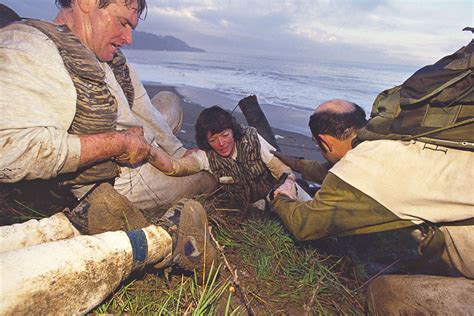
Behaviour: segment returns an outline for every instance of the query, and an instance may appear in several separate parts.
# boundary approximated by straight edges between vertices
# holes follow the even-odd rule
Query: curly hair
[[[146,11],[147,5],[146,0],[137,0],[138,7],[137,9],[138,17],[141,17],[142,13]],[[55,0],[55,3],[57,7],[62,8],[70,8],[73,0]],[[110,3],[114,1],[115,0],[98,0],[99,4],[99,8],[103,8],[107,7]],[[122,0],[126,6],[130,6],[132,4],[133,0]],[[146,17],[146,12],[145,15]]]
[[[202,111],[199,116],[195,125],[196,134],[195,137],[197,145],[202,150],[210,150],[212,149],[208,143],[207,138],[208,131],[212,134],[219,133],[226,129],[232,129],[234,140],[239,141],[243,136],[243,128],[230,113],[219,106],[215,105]]]

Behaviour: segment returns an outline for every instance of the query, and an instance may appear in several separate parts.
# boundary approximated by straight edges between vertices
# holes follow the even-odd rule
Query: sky
[[[297,58],[312,58],[322,60],[332,60],[407,65],[423,65],[431,63],[467,44],[472,38],[472,33],[460,31],[466,26],[474,26],[474,0],[280,0],[147,0],[148,8],[145,20],[140,22],[137,30],[162,35],[173,35],[185,41],[192,46],[215,52],[225,52],[232,51],[246,54],[271,55],[280,55]],[[22,16],[52,20],[57,11],[53,0],[9,0],[1,1]]]

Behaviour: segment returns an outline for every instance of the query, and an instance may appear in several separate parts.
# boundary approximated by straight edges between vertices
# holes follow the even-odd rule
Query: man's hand
[[[288,178],[282,185],[275,190],[274,195],[274,200],[279,194],[283,194],[286,195],[290,198],[296,200],[297,198],[297,194],[295,182],[293,179]]]
[[[289,167],[294,170],[298,172],[299,172],[300,164],[299,165],[300,161],[304,158],[298,158],[291,156],[282,154],[282,153],[277,151],[271,150],[270,152],[282,162]]]
[[[274,188],[269,194],[266,198],[271,202],[280,194],[284,194],[293,199],[297,199],[297,191],[295,183],[295,179],[293,174],[283,173],[278,180]]]
[[[104,133],[79,135],[81,146],[81,151],[79,167],[83,167],[111,159],[123,164],[134,165],[146,160],[150,152],[151,145],[146,141],[142,128],[135,127],[124,131],[116,131]]]
[[[124,139],[123,142],[123,153],[115,158],[114,156],[114,160],[121,164],[134,165],[146,160],[150,153],[151,147],[144,137],[144,133],[142,128],[137,127],[133,127],[121,132]]]

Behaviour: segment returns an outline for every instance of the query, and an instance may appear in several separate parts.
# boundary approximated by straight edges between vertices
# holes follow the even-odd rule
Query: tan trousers
[[[134,205],[140,209],[150,208],[175,202],[182,198],[191,198],[198,195],[212,192],[216,186],[216,182],[213,176],[207,172],[201,172],[193,175],[181,177],[172,177],[166,175],[150,164],[148,163],[136,168],[122,168],[120,177],[116,179],[114,187],[119,193],[127,197]]]
[[[467,278],[474,279],[474,225],[468,225],[464,226],[444,226],[440,228],[444,235],[446,245],[441,257],[444,262]]]
[[[441,257],[444,262],[467,278],[459,277],[459,278],[423,275],[387,275],[376,278],[369,286],[367,296],[369,312],[375,315],[410,315],[414,314],[445,315],[474,315],[474,225],[456,226],[452,225],[440,227],[445,239],[445,248]]]

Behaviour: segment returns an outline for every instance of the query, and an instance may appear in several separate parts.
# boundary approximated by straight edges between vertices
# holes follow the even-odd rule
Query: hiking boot
[[[141,212],[124,196],[120,194],[108,183],[102,183],[91,190],[85,198],[72,210],[65,210],[64,213],[68,218],[74,227],[79,230],[82,234],[88,234],[90,235],[102,233],[108,231],[115,231],[120,230],[127,231],[138,228],[142,228],[150,225]]]
[[[210,234],[206,212],[204,208],[199,202],[189,199],[181,199],[177,204],[170,208],[156,224],[164,228],[171,235],[173,242],[173,249],[172,256],[165,260],[155,265],[155,268],[164,268],[174,264],[183,269],[189,271],[197,270],[198,276],[202,277],[208,274],[212,265],[217,263],[217,252],[210,238]]]

